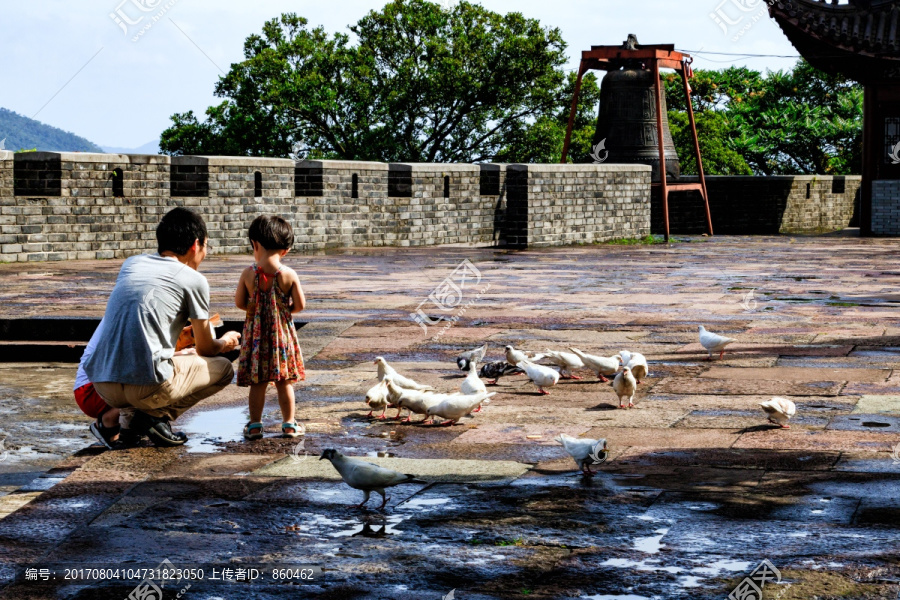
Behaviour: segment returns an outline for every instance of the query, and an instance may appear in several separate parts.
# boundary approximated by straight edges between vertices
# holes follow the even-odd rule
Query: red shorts
[[[92,383],[89,383],[74,390],[74,395],[79,408],[88,416],[94,418],[98,418],[104,413],[111,408],[96,391]]]

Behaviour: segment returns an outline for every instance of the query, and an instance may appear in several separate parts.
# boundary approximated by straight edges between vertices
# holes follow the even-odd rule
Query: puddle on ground
[[[868,350],[855,350],[851,352],[849,356],[854,357],[876,358],[885,360],[896,361],[900,352],[900,348],[894,347],[881,347],[876,350],[872,349]]]
[[[664,528],[655,531],[659,535],[636,539],[634,543],[634,549],[649,554],[655,554],[659,552],[663,546],[661,542],[662,538],[668,533],[669,529]]]
[[[637,561],[621,558],[611,558],[600,564],[600,566],[610,566],[620,568],[631,568],[640,571],[658,571],[676,574],[681,573],[684,569],[674,566],[668,567],[660,565],[658,560],[645,560]]]
[[[624,595],[600,595],[582,596],[581,598],[584,600],[651,600],[649,597],[641,596],[630,594]]]
[[[285,531],[305,537],[347,538],[352,537],[384,537],[388,535],[398,535],[404,533],[396,527],[408,517],[396,515],[340,519],[333,519],[321,514],[302,513],[298,515],[305,520],[297,524],[285,527]]]
[[[180,430],[190,437],[185,445],[189,453],[209,453],[218,451],[225,442],[233,442],[243,440],[243,429],[249,419],[249,413],[246,406],[240,407],[230,407],[194,412],[180,426]]]
[[[893,432],[900,431],[900,418],[884,414],[861,414],[857,415],[839,415],[833,418],[827,429],[835,430],[866,431],[875,430],[887,432]]]
[[[438,507],[445,509],[454,508],[454,504],[450,504],[450,498],[414,498],[406,502],[398,508],[408,508],[417,509],[417,513],[426,512],[436,509]]]
[[[710,563],[708,566],[693,569],[692,572],[711,576],[716,576],[723,572],[745,572],[750,570],[753,565],[749,562],[730,560],[721,560]]]
[[[690,588],[701,587],[701,584],[699,582],[704,580],[704,578],[693,576],[683,576],[679,578],[679,584],[684,588]]]
[[[26,485],[21,487],[18,491],[22,493],[29,492],[43,492],[49,490],[62,481],[68,476],[68,472],[66,475],[55,477],[38,477]]]

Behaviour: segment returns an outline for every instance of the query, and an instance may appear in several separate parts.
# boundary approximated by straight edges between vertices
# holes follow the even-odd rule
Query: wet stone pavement
[[[839,237],[797,238],[691,237],[666,246],[587,246],[516,252],[487,248],[367,249],[287,257],[302,279],[309,302],[300,334],[309,378],[297,386],[298,414],[308,433],[302,441],[276,438],[280,419],[273,391],[266,413],[267,438],[245,443],[239,434],[246,417],[245,391],[233,386],[185,415],[176,425],[192,437],[187,448],[102,452],[70,397],[74,364],[0,364],[0,434],[4,441],[0,475],[0,595],[10,598],[126,599],[139,582],[73,579],[24,580],[22,570],[50,565],[113,568],[204,565],[206,580],[162,585],[165,598],[441,599],[455,589],[455,598],[724,599],[766,558],[780,571],[781,581],[765,583],[764,598],[898,598],[900,580],[900,278],[895,241]],[[505,343],[533,351],[571,347],[608,356],[626,348],[647,355],[651,374],[638,389],[635,410],[619,410],[613,390],[584,371],[585,380],[562,381],[543,397],[521,377],[504,377],[484,412],[445,428],[368,419],[362,397],[375,382],[374,357],[383,356],[400,371],[448,392],[463,380],[453,361],[458,352],[488,342],[490,359],[499,360]],[[0,265],[2,316],[100,316],[121,261]],[[341,484],[327,463],[315,460],[325,447],[411,471],[426,482],[395,487],[385,510],[353,508],[363,495]],[[465,282],[458,307],[445,312],[428,301],[420,307],[430,318],[460,316],[423,330],[409,317],[466,258],[482,278]],[[560,433],[607,438],[611,454],[596,478],[586,481],[553,438]],[[201,266],[211,283],[215,311],[240,319],[230,297],[247,256],[213,257]],[[265,564],[318,566],[312,580],[211,581],[210,570]],[[799,411],[789,431],[769,426],[757,404],[776,395],[791,397]],[[696,338],[696,325],[739,339],[721,361],[707,362]]]

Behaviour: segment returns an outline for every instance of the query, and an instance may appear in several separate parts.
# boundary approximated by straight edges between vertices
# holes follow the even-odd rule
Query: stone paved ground
[[[893,239],[692,237],[670,246],[592,246],[519,252],[464,248],[364,250],[288,257],[304,282],[310,302],[301,335],[309,377],[298,389],[299,412],[309,432],[302,446],[274,437],[248,444],[238,438],[245,413],[243,391],[234,387],[205,402],[178,425],[193,435],[190,448],[103,452],[87,447],[86,424],[68,399],[73,365],[6,365],[0,368],[0,390],[8,455],[0,467],[0,536],[0,562],[7,567],[69,563],[99,567],[203,564],[296,563],[322,567],[312,584],[194,582],[186,598],[441,598],[454,588],[457,598],[724,598],[764,558],[781,570],[782,584],[768,583],[765,598],[897,598],[900,587],[900,515],[900,436],[900,273]],[[373,359],[380,354],[401,370],[440,389],[453,390],[462,380],[452,361],[457,352],[486,342],[497,359],[505,343],[535,351],[570,346],[605,355],[627,348],[647,355],[652,375],[640,386],[636,410],[620,411],[610,388],[593,380],[563,382],[541,398],[520,376],[503,379],[488,409],[450,429],[369,421],[361,396],[375,382]],[[11,315],[100,315],[121,261],[0,265],[2,312]],[[361,494],[342,486],[314,457],[330,446],[350,454],[394,457],[432,483],[394,488],[386,511],[353,509]],[[463,290],[464,315],[448,329],[433,327],[425,334],[408,316],[466,258],[483,277]],[[6,598],[125,598],[136,584],[55,580],[42,584],[18,580],[5,589]],[[584,481],[552,438],[559,432],[607,438],[613,457],[593,481]],[[216,310],[237,318],[229,297],[246,257],[215,257],[204,263]],[[791,396],[799,410],[790,432],[769,427],[756,404],[775,395]],[[721,362],[706,363],[695,334],[698,323],[740,340]],[[274,399],[265,418],[271,435],[280,421]],[[168,585],[165,598],[174,598],[184,585]]]

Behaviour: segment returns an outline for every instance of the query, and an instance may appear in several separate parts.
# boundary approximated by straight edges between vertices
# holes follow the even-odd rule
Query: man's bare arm
[[[227,332],[218,339],[213,339],[208,320],[191,320],[191,321],[197,352],[200,356],[210,357],[234,350],[240,346],[240,334],[236,332]]]

